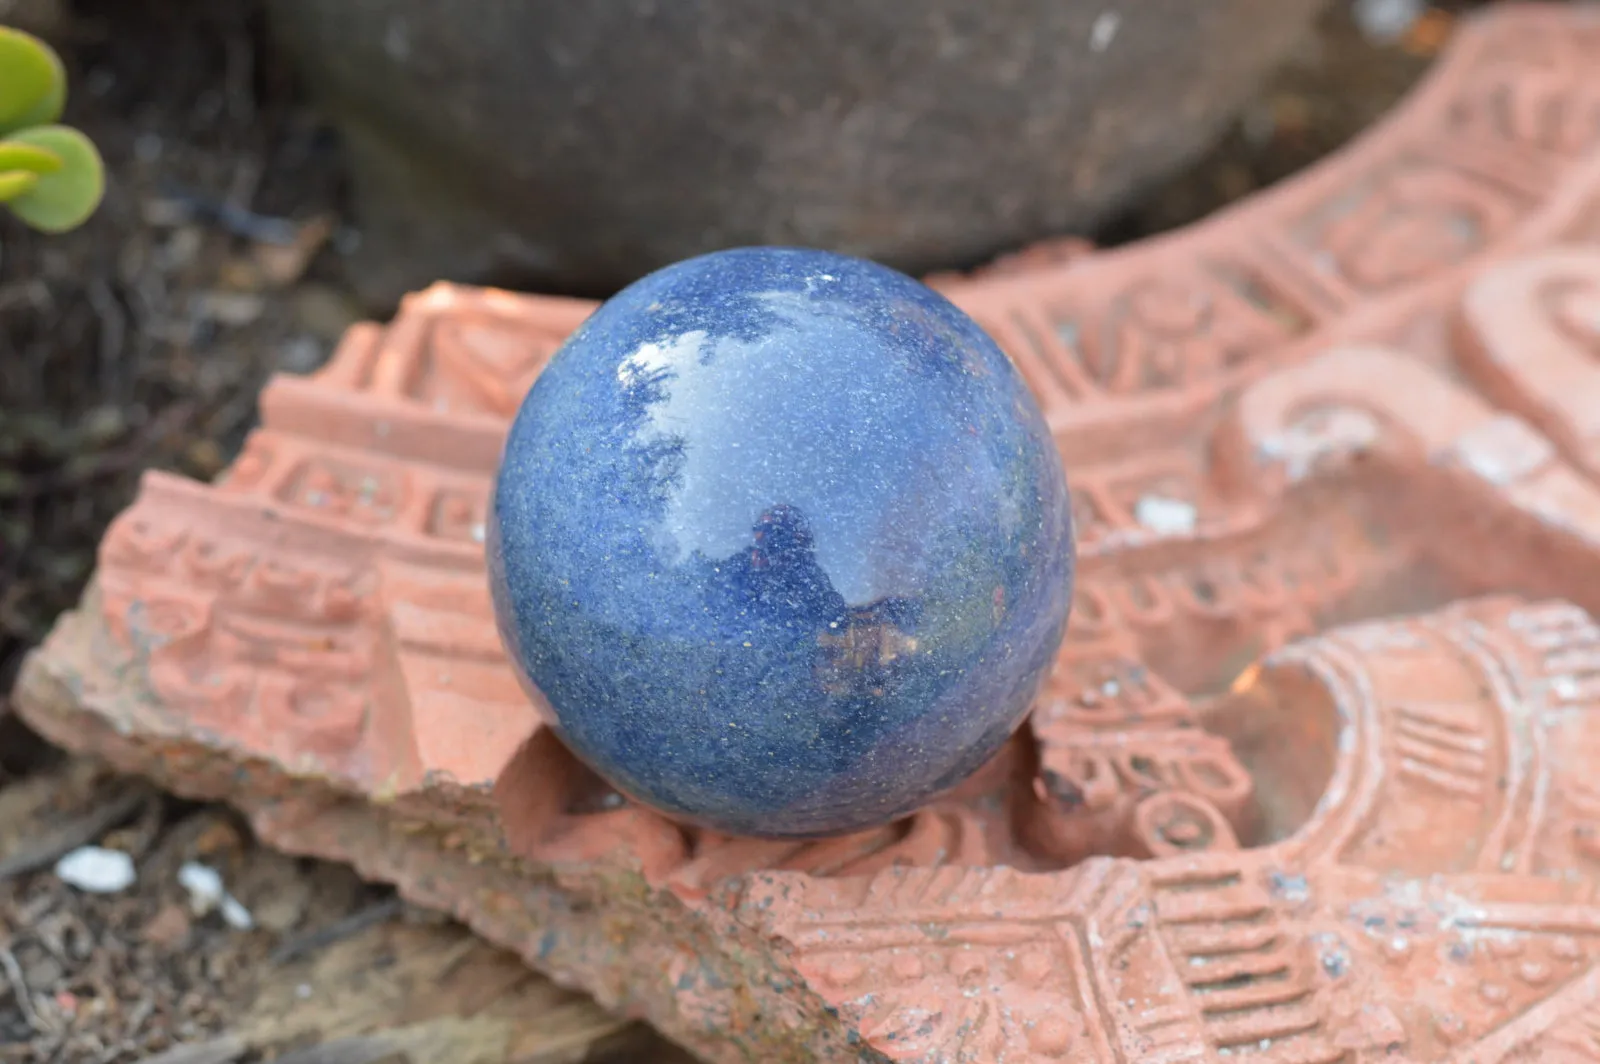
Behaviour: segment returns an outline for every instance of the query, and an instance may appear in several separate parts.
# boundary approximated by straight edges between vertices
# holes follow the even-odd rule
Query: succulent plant
[[[0,26],[0,203],[32,228],[46,232],[63,232],[82,224],[98,206],[104,192],[104,170],[100,155],[90,139],[76,129],[56,123],[67,99],[65,69],[59,57],[46,43],[22,31]]]

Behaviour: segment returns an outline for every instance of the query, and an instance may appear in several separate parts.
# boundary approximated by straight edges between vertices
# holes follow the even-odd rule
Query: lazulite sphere
[[[525,399],[508,435],[491,508],[488,547],[491,587],[502,638],[524,681],[545,696],[554,728],[573,752],[622,792],[679,820],[734,834],[802,838],[861,830],[906,814],[963,780],[998,751],[1022,720],[1062,638],[1071,596],[1073,543],[1069,498],[1058,453],[1032,396],[1002,350],[947,299],[901,273],[851,257],[800,249],[750,247],[689,259],[643,278],[601,306],[556,353]]]

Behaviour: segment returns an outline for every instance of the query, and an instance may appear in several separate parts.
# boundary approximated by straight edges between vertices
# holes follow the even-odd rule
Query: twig
[[[285,964],[352,936],[370,927],[387,922],[403,913],[405,904],[401,898],[395,896],[350,915],[320,929],[286,940],[269,955],[269,960],[276,964]]]
[[[296,224],[290,219],[264,215],[240,207],[232,200],[220,200],[210,195],[165,181],[161,189],[163,197],[182,210],[188,218],[196,222],[213,225],[240,237],[266,244],[292,244],[298,231]],[[242,169],[235,176],[235,196],[241,192],[254,193],[250,172]]]
[[[36,496],[62,492],[104,476],[119,474],[148,462],[148,452],[160,443],[162,439],[192,417],[195,410],[195,403],[184,401],[169,406],[145,425],[128,445],[118,451],[97,456],[93,461],[71,470],[59,470],[22,480],[21,495]]]
[[[256,109],[251,86],[255,72],[254,56],[248,29],[236,27],[234,32],[228,34],[225,41],[226,58],[225,73],[226,99],[230,116],[236,121],[247,125],[255,119]]]
[[[391,1040],[380,1035],[367,1035],[340,1038],[307,1048],[287,1053],[276,1058],[276,1064],[401,1064],[412,1058]]]
[[[228,194],[224,202],[226,207],[242,216],[262,217],[249,209],[258,188],[263,168],[261,163],[253,157],[246,155],[238,160]]]
[[[231,1064],[248,1051],[249,1046],[240,1036],[226,1035],[203,1043],[194,1043],[176,1046],[141,1061],[140,1064]]]
[[[44,281],[35,278],[28,281],[11,283],[0,287],[0,311],[10,310],[13,306],[22,305],[35,310],[42,310],[50,307],[53,301],[49,287]]]
[[[87,284],[87,299],[100,324],[99,341],[99,370],[102,390],[108,394],[120,396],[124,390],[121,386],[119,367],[127,330],[126,317],[110,287],[103,278],[95,277]]]
[[[151,790],[147,785],[137,784],[80,817],[52,831],[32,846],[0,861],[0,882],[47,867],[69,852],[87,844],[132,816],[148,800]]]
[[[31,993],[19,964],[10,950],[0,945],[0,967],[4,973],[12,993],[30,1027],[37,1032],[44,1033],[47,1029],[43,1024],[35,1009],[31,999]]]
[[[130,835],[123,847],[136,859],[143,857],[155,842],[161,830],[166,807],[164,795],[158,791],[151,791],[148,795],[135,823],[128,830]]]

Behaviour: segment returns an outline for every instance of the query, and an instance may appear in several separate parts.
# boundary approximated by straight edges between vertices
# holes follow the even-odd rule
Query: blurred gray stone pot
[[[1037,238],[1090,228],[1148,183],[1202,151],[1267,72],[1290,51],[1325,0],[767,0],[270,0],[274,30],[343,134],[353,171],[363,242],[357,263],[367,295],[382,302],[439,277],[584,294],[606,293],[667,262],[720,247],[762,243],[802,244],[864,255],[915,273],[970,264]]]

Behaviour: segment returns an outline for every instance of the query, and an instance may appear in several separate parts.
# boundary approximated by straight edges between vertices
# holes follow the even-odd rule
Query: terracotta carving
[[[194,794],[229,798],[278,846],[352,862],[627,1013],[643,1016],[708,1059],[962,1061],[1574,1062],[1600,1055],[1600,624],[1600,10],[1555,6],[1501,9],[1470,26],[1411,104],[1365,140],[1297,181],[1188,232],[1118,252],[1045,256],[940,287],[1000,339],[1037,394],[1073,477],[1080,550],[1074,620],[1028,729],[955,795],[890,828],[814,843],[755,841],[681,829],[610,794],[537,725],[496,641],[481,565],[485,498],[507,416],[549,352],[590,308],[582,303],[441,286],[411,298],[391,327],[359,326],[319,375],[277,380],[262,398],[263,427],[216,486],[150,473],[140,498],[108,533],[95,586],[29,663],[16,699],[43,733]]]

